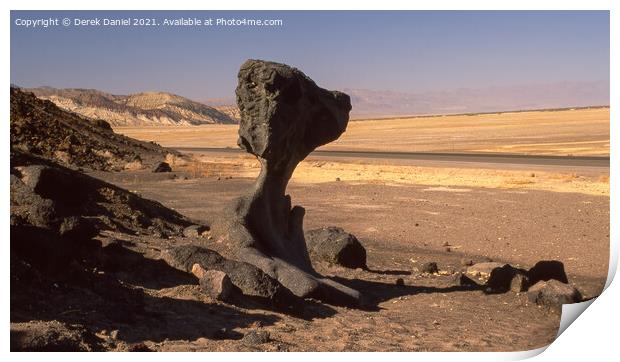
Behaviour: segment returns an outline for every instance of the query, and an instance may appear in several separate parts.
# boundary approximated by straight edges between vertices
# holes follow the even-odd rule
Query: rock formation
[[[287,184],[297,164],[318,147],[336,140],[346,129],[351,108],[349,97],[344,93],[322,89],[299,70],[282,64],[257,60],[248,60],[240,67],[236,94],[241,116],[238,143],[240,147],[257,157],[261,164],[261,171],[253,187],[248,194],[238,200],[229,208],[220,222],[219,228],[232,250],[236,259],[256,266],[275,279],[299,297],[312,297],[336,304],[359,304],[361,296],[358,292],[319,275],[312,267],[304,238],[303,225],[304,208],[297,206],[292,207],[290,195],[286,195]]]
[[[123,170],[130,164],[134,167],[140,168],[149,166],[161,161],[169,154],[180,156],[177,151],[165,148],[151,142],[139,141],[114,132],[108,123],[99,119],[89,119],[61,109],[52,102],[36,98],[32,93],[24,92],[16,88],[11,88],[10,111],[10,121],[11,149],[20,152],[40,156],[72,168],[82,168],[98,170]]]
[[[341,228],[333,226],[311,230],[305,233],[306,244],[312,261],[323,261],[354,269],[358,268],[367,269],[366,258],[366,250],[354,235],[346,232]]]

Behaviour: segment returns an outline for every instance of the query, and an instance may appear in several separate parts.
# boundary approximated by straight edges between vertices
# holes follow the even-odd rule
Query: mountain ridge
[[[39,98],[51,101],[59,107],[67,111],[73,112],[90,119],[102,119],[114,126],[183,125],[222,124],[233,124],[237,121],[227,114],[217,109],[172,93],[162,92],[144,92],[125,95],[116,95],[95,89],[77,88],[68,88],[62,89],[44,86],[35,88],[21,88],[25,91],[33,93]]]
[[[32,92],[25,92],[18,88],[11,88],[10,107],[10,141],[11,151],[26,153],[52,160],[64,166],[74,168],[87,168],[95,170],[122,170],[128,168],[137,169],[152,166],[163,160],[170,154],[177,155],[176,151],[162,147],[152,142],[139,141],[114,132],[109,123],[101,119],[93,120],[65,110],[50,101],[37,98]]]
[[[483,88],[461,88],[443,91],[413,92],[384,91],[363,89],[345,88],[341,90],[350,95],[353,108],[352,117],[357,119],[374,117],[385,118],[400,116],[442,115],[485,113],[530,110],[553,109],[609,105],[610,100],[609,91],[609,83],[605,81],[595,81],[591,82],[560,82],[544,84],[482,87]]]
[[[609,82],[603,81],[579,82],[575,81],[532,85],[494,86],[479,88],[460,88],[446,91],[408,92],[351,88],[345,88],[341,90],[350,95],[353,107],[351,114],[351,119],[377,119],[410,116],[469,114],[532,110],[572,108],[609,105]],[[23,88],[40,98],[49,100],[64,109],[92,119],[103,119],[115,126],[195,125],[210,124],[234,124],[239,122],[240,114],[234,97],[207,99],[198,102],[172,93],[157,91],[142,92],[126,95],[116,95],[95,89],[75,88],[60,89],[45,86],[34,88]]]
[[[352,88],[338,89],[350,95],[352,104],[351,119],[381,119],[385,118],[488,113],[573,108],[600,106],[609,106],[610,100],[609,83],[606,79],[598,81],[570,81],[538,84],[482,87],[478,88],[461,88],[439,91],[407,92],[401,91]],[[206,99],[201,102],[219,109],[233,108],[236,100],[232,97]]]

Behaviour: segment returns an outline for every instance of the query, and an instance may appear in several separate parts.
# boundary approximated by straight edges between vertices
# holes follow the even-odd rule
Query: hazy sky
[[[609,15],[607,11],[585,12],[556,11],[542,12],[409,11],[355,12],[276,12],[272,11],[234,12],[209,11],[191,12],[69,12],[63,11],[15,12],[11,13],[11,82],[24,87],[41,86],[95,88],[118,94],[155,90],[172,92],[197,100],[233,96],[238,66],[249,57],[283,62],[298,67],[322,86],[334,89],[351,88],[416,92],[497,86],[540,84],[564,81],[594,81],[609,80]],[[15,24],[16,19],[59,18],[86,18],[155,17],[158,21],[179,16],[205,18],[238,18],[283,19],[282,27],[88,27],[63,26],[29,29]]]

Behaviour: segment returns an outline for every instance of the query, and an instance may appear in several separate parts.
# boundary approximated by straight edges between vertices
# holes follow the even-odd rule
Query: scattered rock
[[[429,273],[431,274],[436,273],[439,271],[438,266],[436,262],[425,262],[427,263],[423,263],[420,267],[420,271],[424,273]]]
[[[253,345],[266,343],[270,341],[270,336],[269,332],[262,330],[257,330],[255,331],[251,331],[245,334],[242,339],[242,342],[248,344],[253,344]]]
[[[293,298],[289,291],[280,284],[276,280],[265,273],[260,269],[250,264],[227,259],[215,251],[193,245],[178,245],[162,251],[161,256],[164,261],[174,268],[190,273],[192,272],[194,264],[198,264],[205,270],[218,270],[226,273],[235,287],[239,288],[244,295],[263,298],[276,304],[289,304]]]
[[[561,309],[562,304],[567,304],[580,302],[582,299],[581,293],[577,289],[572,286],[553,279],[546,281],[540,281],[528,289],[527,294],[529,301],[544,306]]]
[[[198,264],[194,264],[192,268],[192,273],[197,277],[202,288],[208,295],[217,300],[226,301],[230,298],[234,287],[230,279],[226,273],[216,270],[206,270]]]
[[[155,166],[152,171],[152,172],[157,173],[168,172],[172,172],[172,169],[170,165],[166,162],[164,162],[162,161],[155,165]]]
[[[540,261],[535,264],[527,273],[527,275],[532,284],[536,284],[540,281],[547,281],[553,279],[559,281],[563,283],[568,283],[568,278],[565,272],[563,263],[559,261],[552,260],[550,261]]]
[[[306,244],[311,257],[336,264],[353,269],[360,268],[366,268],[366,250],[354,235],[346,232],[341,228],[334,226],[306,231],[305,236]]]

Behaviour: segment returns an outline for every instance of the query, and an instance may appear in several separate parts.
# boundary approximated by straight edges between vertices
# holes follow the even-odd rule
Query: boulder
[[[172,169],[170,165],[166,162],[160,162],[156,164],[153,169],[152,172],[157,173],[168,172],[172,172]]]
[[[553,279],[559,281],[563,283],[568,283],[568,278],[564,269],[564,266],[562,262],[553,260],[548,261],[540,261],[535,264],[527,273],[527,275],[533,285],[540,281],[547,281]]]
[[[560,309],[563,304],[567,304],[580,302],[582,299],[581,293],[576,288],[572,286],[553,279],[546,281],[540,281],[528,289],[527,294],[529,301],[539,305],[553,308]]]
[[[503,266],[492,269],[490,274],[486,283],[486,287],[490,289],[491,292],[498,293],[506,292],[514,289],[515,292],[519,292],[527,290],[528,284],[529,283],[524,271],[513,267],[508,264],[503,265]]]
[[[240,289],[244,295],[257,297],[265,299],[276,304],[289,304],[293,299],[289,292],[278,283],[278,281],[268,275],[258,268],[250,264],[227,259],[222,256],[218,253],[212,250],[193,245],[179,245],[163,250],[161,254],[162,259],[169,265],[179,270],[186,272],[191,273],[196,263],[205,270],[218,270],[227,274],[234,286]]]
[[[194,264],[192,268],[192,272],[199,280],[200,285],[207,294],[216,300],[225,301],[229,300],[233,292],[234,287],[230,279],[226,273],[218,270],[206,270],[199,264]]]
[[[322,260],[349,268],[367,268],[366,261],[366,250],[354,235],[346,232],[341,228],[337,227],[328,227],[307,231],[305,234],[306,245],[312,259]]]

